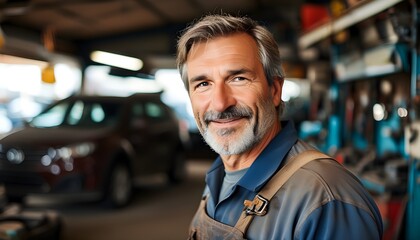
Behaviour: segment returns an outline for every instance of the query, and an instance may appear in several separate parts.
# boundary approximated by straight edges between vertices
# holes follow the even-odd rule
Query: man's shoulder
[[[299,139],[298,139],[294,145],[292,146],[287,155],[287,160],[291,159],[297,156],[297,155],[309,150],[317,150],[315,147]]]
[[[287,192],[289,193],[282,196],[288,199],[297,198],[306,198],[312,201],[319,201],[320,204],[325,203],[326,199],[348,202],[355,202],[362,201],[367,192],[362,184],[357,177],[344,166],[331,158],[322,158],[310,162],[303,166],[288,180],[284,186],[283,193]],[[299,141],[291,150],[287,158],[290,161],[299,154],[307,150],[313,150],[314,148],[309,145]]]

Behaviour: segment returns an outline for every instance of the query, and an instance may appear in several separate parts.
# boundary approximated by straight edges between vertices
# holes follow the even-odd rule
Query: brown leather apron
[[[238,220],[234,227],[224,224],[215,220],[208,216],[206,212],[207,196],[203,197],[200,203],[200,205],[191,223],[189,235],[189,240],[198,240],[209,239],[213,240],[220,239],[239,240],[246,239],[246,232],[254,216],[264,216],[268,209],[269,202],[275,194],[292,175],[299,169],[307,163],[313,160],[320,159],[330,159],[332,158],[316,150],[307,150],[297,155],[292,159],[288,160],[285,166],[273,176],[271,180],[267,182],[261,190],[252,201],[245,200],[244,205],[244,210]]]
[[[206,209],[207,198],[205,196],[201,201],[198,210],[195,215],[192,221],[190,231],[189,240],[213,239],[211,240],[221,239],[242,240],[244,235],[240,230],[236,228],[222,223],[215,220],[208,216],[205,209]]]

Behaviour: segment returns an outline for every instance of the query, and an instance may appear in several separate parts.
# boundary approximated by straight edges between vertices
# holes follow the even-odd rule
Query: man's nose
[[[235,105],[236,101],[232,90],[228,85],[224,84],[218,84],[213,90],[213,92],[211,102],[212,109],[215,111],[222,112],[228,108]]]

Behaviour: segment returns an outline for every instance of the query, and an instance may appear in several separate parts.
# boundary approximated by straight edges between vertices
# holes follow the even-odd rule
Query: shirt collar
[[[275,173],[279,168],[285,157],[297,140],[297,133],[295,129],[294,125],[292,121],[283,121],[282,124],[282,130],[273,138],[269,144],[257,158],[242,179],[237,184],[251,191],[258,192],[262,187]]]
[[[286,155],[298,139],[296,130],[292,121],[281,121],[282,129],[271,141],[250,167],[247,172],[237,184],[251,191],[257,192],[278,169]],[[223,179],[224,173],[224,169],[223,162],[219,156],[212,165],[207,173],[206,182],[213,196],[218,195],[219,187]]]

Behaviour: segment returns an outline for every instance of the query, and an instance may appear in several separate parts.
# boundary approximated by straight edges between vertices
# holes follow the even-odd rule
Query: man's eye
[[[236,77],[232,80],[237,81],[243,81],[247,79],[244,77],[239,76],[237,77]]]
[[[241,85],[248,84],[250,81],[250,79],[245,77],[239,76],[232,78],[231,83],[232,84],[237,85]]]
[[[201,82],[197,84],[196,84],[195,88],[199,88],[209,86],[209,83],[207,82]]]

